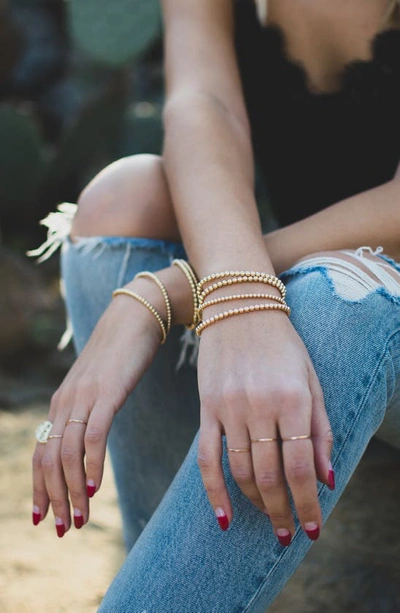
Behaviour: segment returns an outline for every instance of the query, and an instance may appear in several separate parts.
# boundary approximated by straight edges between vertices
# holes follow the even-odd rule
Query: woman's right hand
[[[284,313],[270,311],[232,317],[211,325],[202,333],[199,351],[198,372],[201,407],[201,421],[199,445],[199,463],[205,488],[221,528],[226,530],[232,518],[233,511],[221,464],[222,446],[222,435],[226,436],[231,473],[242,491],[261,511],[268,513],[278,540],[288,546],[294,533],[295,526],[287,489],[292,493],[297,516],[304,530],[311,539],[317,538],[323,522],[317,494],[317,479],[334,488],[333,473],[330,461],[332,434],[325,408],[322,390],[307,350],[290,321]],[[256,439],[265,439],[258,442],[251,442]]]
[[[37,443],[33,457],[33,521],[35,525],[46,517],[50,504],[54,513],[57,535],[61,536],[71,527],[71,509],[72,505],[75,526],[79,528],[89,520],[89,498],[99,489],[102,479],[108,433],[115,415],[153,360],[160,346],[161,334],[160,326],[154,316],[143,304],[126,295],[117,295],[98,322],[86,345],[52,398],[47,419],[52,423],[51,435],[63,435],[49,440],[45,443]],[[145,295],[143,288],[145,280],[138,280],[129,284],[129,289]]]

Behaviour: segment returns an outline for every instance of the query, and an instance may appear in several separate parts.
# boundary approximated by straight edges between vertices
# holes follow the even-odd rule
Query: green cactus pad
[[[95,61],[114,67],[119,67],[134,60],[148,49],[151,44],[160,36],[162,29],[162,23],[160,9],[158,0],[69,0],[67,6],[69,11],[70,31],[78,47]]]

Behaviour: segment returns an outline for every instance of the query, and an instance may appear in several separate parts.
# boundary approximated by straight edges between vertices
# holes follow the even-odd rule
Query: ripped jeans
[[[199,423],[199,403],[195,368],[196,338],[175,327],[153,363],[115,418],[108,441],[123,521],[124,539],[129,553],[98,609],[103,613],[264,613],[304,558],[312,543],[298,526],[290,547],[283,547],[278,543],[267,517],[251,504],[231,478],[225,448],[223,458],[224,472],[235,516],[227,533],[220,531],[204,490],[197,462],[197,431]],[[336,476],[336,489],[332,491],[319,483],[319,499],[325,522],[340,496],[374,434],[400,447],[400,265],[364,247],[357,251],[306,258],[280,276],[287,286],[287,301],[291,308],[291,320],[307,347],[323,389],[326,407],[334,436],[332,461]],[[72,325],[74,343],[78,353],[82,350],[97,321],[110,302],[113,290],[129,281],[141,270],[156,270],[169,265],[172,259],[186,255],[179,244],[157,240],[111,237],[95,237],[74,242],[63,240],[61,263],[67,313]]]

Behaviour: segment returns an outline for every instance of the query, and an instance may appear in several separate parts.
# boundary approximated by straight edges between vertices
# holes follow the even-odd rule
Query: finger
[[[213,509],[219,525],[222,530],[227,530],[232,519],[232,509],[228,492],[226,486],[221,462],[222,458],[222,436],[220,424],[216,422],[206,422],[201,424],[198,449],[198,462],[203,482],[208,498]]]
[[[108,433],[111,427],[115,412],[110,402],[104,397],[93,407],[86,428],[84,437],[85,459],[86,487],[87,495],[90,499],[100,488],[103,476]]]
[[[327,414],[325,409],[323,393],[317,377],[315,373],[312,374],[310,387],[312,392],[313,406],[312,413],[311,430],[314,447],[314,458],[317,476],[319,480],[327,485],[331,490],[335,490],[335,477],[331,462],[331,456],[333,444],[333,435]]]
[[[232,427],[227,426],[225,429],[229,462],[231,472],[234,479],[245,496],[250,499],[252,503],[263,512],[265,505],[261,497],[255,481],[255,476],[253,466],[251,450],[251,443],[247,428],[240,435],[236,426]]]
[[[45,484],[44,476],[42,470],[42,460],[45,444],[37,443],[32,459],[32,480],[33,498],[32,521],[34,525],[38,525],[43,520],[47,514],[49,503],[49,499]]]
[[[295,529],[293,516],[291,510],[283,469],[281,457],[281,448],[273,425],[263,426],[262,435],[252,435],[252,452],[254,469],[257,486],[279,542],[284,546],[289,546]]]
[[[55,519],[55,526],[57,534],[61,539],[70,527],[70,509],[67,488],[62,467],[60,454],[65,420],[58,416],[54,422],[42,456],[41,464],[46,488]]]
[[[80,409],[79,415],[73,412],[65,425],[64,435],[61,447],[61,457],[62,465],[71,503],[73,508],[73,519],[75,527],[79,529],[88,521],[89,513],[89,507],[86,489],[86,479],[84,461],[84,438],[88,417],[89,411]]]
[[[305,532],[312,541],[318,538],[322,521],[320,507],[318,502],[317,487],[317,479],[314,462],[314,452],[313,443],[311,437],[305,438],[307,432],[304,425],[302,430],[296,429],[296,434],[283,432],[282,437],[283,460],[286,478],[292,494],[298,518]]]

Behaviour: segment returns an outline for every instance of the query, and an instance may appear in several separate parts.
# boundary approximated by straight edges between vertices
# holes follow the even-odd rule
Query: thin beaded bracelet
[[[268,279],[268,283],[273,286],[278,288],[283,298],[285,298],[286,292],[285,286],[281,280],[277,277],[273,275],[267,273],[255,271],[222,271],[224,272],[214,273],[209,275],[203,278],[199,281],[197,286],[198,290],[198,293],[202,293],[204,285],[208,282],[227,277],[233,277],[237,278],[248,277],[262,277]]]
[[[188,262],[182,259],[174,259],[171,264],[180,268],[180,269],[185,275],[188,280],[192,292],[193,300],[193,315],[192,322],[184,327],[190,330],[195,328],[199,322],[198,313],[198,309],[199,303],[198,299],[197,286],[198,281],[196,275],[194,271]]]
[[[134,278],[135,279],[142,277],[143,278],[148,278],[152,280],[156,283],[160,290],[163,296],[165,302],[167,317],[166,334],[168,335],[170,331],[172,318],[171,311],[171,307],[169,297],[166,289],[164,285],[157,276],[153,273],[149,271],[142,271],[144,272],[137,273]]]
[[[200,336],[204,329],[209,326],[220,321],[229,317],[254,312],[269,310],[280,310],[284,312],[289,316],[290,314],[290,307],[287,305],[281,304],[258,304],[231,310],[220,313],[205,320],[197,326],[196,330],[196,334]]]
[[[224,296],[214,299],[209,300],[203,303],[198,309],[199,316],[205,308],[228,301],[246,299],[261,299],[272,300],[284,305],[286,304],[285,300],[282,298],[272,294],[254,293],[248,294],[239,294]]]
[[[254,275],[246,275],[234,277],[217,282],[199,291],[199,303],[202,304],[207,295],[220,288],[229,286],[240,283],[257,282],[269,285],[275,287],[280,291],[282,299],[285,299],[286,293],[286,289],[283,283],[278,279],[269,275],[258,275],[257,273]]]
[[[161,328],[162,336],[161,344],[165,343],[167,336],[167,332],[163,321],[161,317],[155,308],[144,298],[135,292],[129,290],[124,288],[120,288],[113,291],[112,296],[113,298],[119,295],[126,295],[131,297],[135,299],[144,305],[154,316],[158,322]]]

